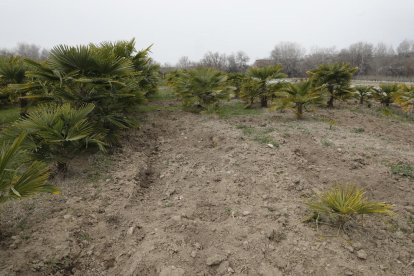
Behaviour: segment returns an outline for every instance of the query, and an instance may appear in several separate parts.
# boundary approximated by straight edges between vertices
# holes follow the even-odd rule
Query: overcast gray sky
[[[208,50],[230,53],[243,49],[252,59],[268,57],[274,45],[282,41],[298,42],[308,49],[314,46],[343,48],[354,42],[363,41],[375,43],[382,41],[395,46],[404,39],[414,39],[414,1],[410,0],[275,0],[151,0],[144,1],[131,0],[0,0],[0,47],[12,48],[19,42],[33,43],[48,48],[61,43],[74,45],[84,43],[136,38],[138,49],[153,43],[153,57],[160,62],[176,63],[180,57],[185,55],[194,60],[198,60]]]

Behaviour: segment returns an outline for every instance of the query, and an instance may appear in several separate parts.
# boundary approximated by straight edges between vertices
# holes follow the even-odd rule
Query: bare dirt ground
[[[0,275],[138,275],[143,276],[260,275],[267,276],[292,275],[414,275],[414,182],[413,178],[391,174],[390,166],[399,162],[414,164],[414,124],[375,114],[365,109],[358,110],[342,107],[330,111],[322,109],[306,115],[306,120],[296,121],[292,113],[269,112],[253,116],[238,116],[225,119],[210,115],[199,115],[161,108],[147,113],[140,129],[128,134],[123,148],[109,157],[98,155],[73,161],[71,175],[65,180],[57,181],[63,192],[60,196],[45,195],[21,202],[6,204],[0,212]],[[340,182],[354,182],[366,188],[370,198],[395,204],[396,215],[392,217],[365,217],[342,232],[332,226],[304,222],[309,214],[304,203],[313,194]]]

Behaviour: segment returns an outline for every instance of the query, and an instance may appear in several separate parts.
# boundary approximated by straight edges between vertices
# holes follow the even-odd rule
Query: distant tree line
[[[250,59],[244,52],[238,51],[237,53],[228,55],[217,52],[207,52],[200,61],[196,62],[190,60],[187,56],[181,57],[176,65],[177,68],[182,69],[186,69],[198,67],[204,67],[213,68],[221,71],[232,72],[243,72],[249,67],[248,63]]]
[[[40,47],[34,44],[23,43],[19,43],[16,47],[12,49],[2,48],[0,50],[0,56],[20,56],[28,58],[35,60],[42,60],[46,59],[49,55],[49,50]]]
[[[328,64],[342,62],[358,68],[357,76],[392,77],[414,77],[414,40],[404,40],[395,48],[391,45],[386,44],[381,42],[375,45],[367,42],[359,42],[352,44],[347,48],[338,50],[334,47],[320,48],[314,48],[307,50],[299,44],[294,42],[281,42],[274,47],[270,54],[269,58],[258,60],[252,64],[258,67],[281,64],[284,72],[290,77],[305,77],[307,71],[311,70],[322,64]],[[239,51],[237,53],[228,55],[217,52],[207,52],[200,61],[191,61],[187,56],[181,57],[175,67],[182,69],[187,69],[197,67],[208,67],[228,72],[244,72],[249,66],[250,59],[246,53]]]
[[[410,77],[414,76],[414,41],[408,40],[404,40],[395,48],[391,45],[383,43],[374,44],[366,42],[359,42],[352,44],[347,48],[342,49],[338,51],[334,47],[326,48],[313,48],[308,52],[300,44],[291,42],[281,42],[275,46],[270,55],[269,62],[273,64],[281,64],[285,72],[291,77],[301,77],[306,76],[306,72],[316,67],[320,64],[326,64],[339,62],[343,62],[358,67],[358,71],[355,76],[380,76],[403,77]]]

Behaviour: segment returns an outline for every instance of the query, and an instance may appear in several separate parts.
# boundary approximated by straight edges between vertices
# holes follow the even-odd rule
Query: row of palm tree
[[[348,99],[352,97],[358,97],[360,104],[364,104],[368,99],[374,98],[386,107],[395,102],[402,107],[405,112],[413,109],[413,87],[404,85],[392,84],[381,84],[377,87],[365,86],[352,86],[351,82],[353,74],[359,69],[343,63],[323,64],[317,68],[308,72],[308,78],[296,83],[291,83],[283,79],[288,76],[283,73],[280,65],[261,67],[252,67],[245,74],[239,73],[230,74],[227,78],[225,74],[213,69],[202,68],[172,72],[168,77],[168,82],[187,107],[195,104],[202,108],[207,109],[210,104],[218,105],[220,99],[228,99],[232,90],[235,97],[244,101],[247,108],[252,108],[258,99],[261,107],[268,107],[270,102],[272,106],[281,109],[292,107],[296,110],[297,117],[302,118],[304,109],[311,104],[321,104],[322,99],[327,99],[327,108],[333,108],[335,101]],[[220,82],[216,81],[213,76],[220,76]],[[210,102],[205,99],[210,99]]]
[[[157,90],[159,69],[149,56],[150,47],[140,51],[136,51],[134,39],[129,41],[109,42],[77,46],[60,45],[53,48],[45,61],[37,61],[15,57],[2,58],[0,62],[0,95],[10,103],[20,101],[21,117],[4,130],[0,137],[1,151],[4,156],[4,167],[0,166],[0,182],[0,198],[4,195],[16,195],[6,197],[12,199],[22,197],[31,192],[19,192],[18,177],[7,177],[11,171],[15,176],[23,175],[27,172],[33,172],[33,166],[43,172],[42,177],[33,174],[33,181],[26,182],[25,189],[34,191],[54,192],[47,183],[49,173],[48,167],[53,164],[59,173],[66,173],[69,161],[82,151],[105,151],[109,148],[118,146],[121,131],[136,126],[135,119],[129,115],[136,105],[144,103],[147,97]],[[13,154],[21,152],[25,154]]]

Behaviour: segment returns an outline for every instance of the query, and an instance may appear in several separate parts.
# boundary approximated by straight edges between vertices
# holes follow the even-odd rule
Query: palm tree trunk
[[[27,112],[28,100],[24,98],[20,98],[19,100],[20,110],[20,116],[24,118],[27,117],[28,113]],[[21,95],[24,96],[26,95]]]
[[[364,101],[364,97],[362,95],[360,98],[359,104],[362,105],[363,105]]]
[[[327,103],[328,108],[332,108],[334,107],[333,103],[334,105],[334,98],[333,91],[331,92],[330,90],[330,97]]]
[[[261,107],[263,107],[267,108],[268,106],[268,100],[267,96],[262,96],[261,99]]]
[[[297,119],[302,119],[303,117],[303,105],[301,103],[297,103],[297,111],[296,113]]]

